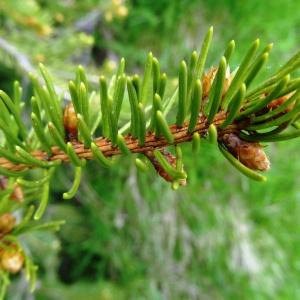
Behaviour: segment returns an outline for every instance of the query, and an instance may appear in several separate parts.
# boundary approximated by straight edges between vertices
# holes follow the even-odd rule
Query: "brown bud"
[[[24,256],[20,249],[17,249],[17,247],[12,247],[10,248],[2,249],[0,253],[0,259],[1,269],[14,274],[20,271],[23,266],[24,262]]]
[[[253,170],[265,171],[270,168],[270,164],[269,160],[264,151],[262,146],[258,143],[252,142],[248,142],[243,140],[234,133],[228,133],[230,134],[225,134],[220,138],[221,142],[225,145],[229,152],[233,154],[240,162],[249,168]]]
[[[203,75],[202,80],[203,98],[204,98],[208,97],[210,90],[212,86],[213,82],[218,70],[218,68],[214,67],[212,67],[208,72]],[[229,66],[226,70],[226,73],[224,85],[223,89],[222,96],[224,96],[228,89],[230,85],[234,74],[232,75],[230,72]]]
[[[14,200],[15,201],[20,203],[23,202],[24,198],[24,196],[22,188],[16,183],[15,184],[14,189],[12,195],[11,193],[10,199]]]
[[[145,154],[145,155],[150,161],[157,172],[158,174],[168,182],[173,182],[174,180],[174,178],[167,173],[159,163],[156,159],[152,151],[147,151]],[[175,168],[176,166],[176,158],[173,154],[169,152],[164,149],[160,150],[160,151],[168,162],[170,164]],[[180,185],[185,186],[186,184],[186,179],[180,179],[179,182]]]
[[[15,225],[16,221],[15,217],[11,214],[10,213],[6,213],[0,216],[0,237],[1,237],[6,234],[10,232],[11,232]]]
[[[12,194],[10,195],[10,199],[20,203],[23,202],[24,198],[23,191],[21,187],[16,183],[15,182],[14,187]],[[1,178],[0,176],[0,190],[4,190],[6,189],[8,185],[8,181],[7,177],[2,176]]]
[[[217,72],[218,68],[214,67],[213,67],[210,69],[203,75],[202,80],[202,87],[203,93],[202,91],[203,97],[204,98],[206,98],[209,94],[209,92],[211,88],[213,81]]]
[[[78,121],[74,107],[72,103],[70,102],[71,103],[67,104],[64,110],[64,126],[66,134],[67,140],[71,141],[75,139],[76,141],[78,132],[77,124],[78,126]]]
[[[277,108],[288,100],[293,94],[294,93],[290,93],[290,94],[285,95],[270,102],[267,106],[267,107],[269,110],[273,110]],[[294,106],[295,102],[292,102],[283,112],[283,113],[287,113],[287,112],[291,111]]]

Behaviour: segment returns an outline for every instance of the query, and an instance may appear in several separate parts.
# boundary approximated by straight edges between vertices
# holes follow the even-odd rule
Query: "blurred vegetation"
[[[76,199],[72,202],[62,201],[61,192],[69,185],[67,168],[61,171],[52,187],[51,203],[46,216],[66,219],[67,223],[58,234],[33,234],[23,243],[33,254],[40,266],[38,287],[34,296],[36,300],[77,299],[93,300],[106,299],[300,299],[300,274],[299,179],[300,161],[298,157],[299,141],[295,140],[284,145],[278,144],[267,149],[273,165],[266,184],[251,182],[233,170],[211,145],[203,143],[199,157],[195,157],[186,146],[185,164],[190,173],[188,186],[176,192],[154,174],[140,174],[127,159],[121,159],[118,167],[107,170],[90,163]],[[161,60],[163,68],[176,75],[178,66],[174,64],[198,46],[208,26],[214,25],[216,33],[209,62],[214,63],[227,41],[234,38],[237,44],[237,50],[233,59],[237,62],[251,41],[259,37],[265,42],[275,42],[268,68],[273,71],[279,59],[283,61],[299,47],[299,16],[300,2],[289,0],[260,1],[208,0],[164,0],[160,1],[142,0],[121,1],[97,0],[1,0],[0,8],[0,88],[9,90],[14,79],[21,78],[25,87],[29,88],[26,71],[35,71],[38,62],[42,62],[52,71],[58,87],[64,88],[63,83],[72,77],[72,72],[79,63],[87,68],[91,84],[96,84],[100,73],[110,74],[116,66],[116,59],[124,55],[129,63],[128,71],[138,73],[148,50],[152,50]],[[26,293],[24,276],[18,276],[15,280],[7,299],[33,299]],[[13,47],[7,50],[6,43]]]

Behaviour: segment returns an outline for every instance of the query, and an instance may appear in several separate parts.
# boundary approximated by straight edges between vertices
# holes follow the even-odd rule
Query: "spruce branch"
[[[141,79],[137,74],[131,77],[125,74],[125,59],[121,59],[117,72],[110,82],[102,75],[99,80],[100,100],[94,108],[90,99],[94,91],[90,91],[84,70],[80,65],[76,72],[75,80],[68,83],[72,102],[63,109],[60,98],[56,92],[50,75],[44,66],[40,64],[40,71],[45,83],[43,86],[35,76],[30,75],[34,89],[34,95],[31,100],[32,108],[31,118],[33,130],[29,141],[28,126],[22,122],[20,94],[16,85],[14,97],[10,98],[5,92],[0,91],[0,103],[2,110],[0,117],[0,127],[6,139],[0,149],[0,173],[6,176],[21,177],[29,170],[37,167],[46,169],[68,161],[76,167],[83,167],[86,160],[94,159],[107,167],[113,163],[107,158],[124,153],[139,153],[145,155],[150,152],[192,140],[193,150],[198,148],[200,138],[207,138],[213,142],[219,142],[221,153],[227,149],[236,159],[241,161],[239,154],[226,144],[227,140],[222,137],[227,134],[234,134],[240,139],[249,141],[272,140],[278,140],[298,136],[298,132],[282,133],[292,127],[297,128],[297,122],[300,111],[299,104],[299,78],[291,79],[291,75],[300,65],[299,53],[295,55],[270,78],[258,87],[247,92],[251,84],[267,60],[272,44],[267,45],[261,52],[257,54],[260,42],[257,38],[249,47],[237,71],[230,73],[229,61],[235,49],[235,41],[230,41],[222,56],[218,67],[204,73],[205,65],[212,39],[213,30],[211,27],[204,38],[200,53],[193,52],[188,66],[183,60],[179,66],[179,76],[178,87],[167,100],[165,94],[167,75],[161,72],[158,60],[150,52],[146,60],[144,73]],[[124,102],[130,100],[130,121],[121,128],[119,124]],[[168,116],[171,111],[178,100],[176,121],[170,121]],[[14,126],[8,127],[4,125],[14,119]],[[98,137],[93,134],[98,129],[103,133]],[[241,167],[240,171],[245,174]]]
[[[170,136],[170,141],[163,137],[157,138],[153,132],[148,132],[145,136],[145,141],[144,145],[140,145],[137,138],[133,138],[130,134],[123,136],[124,141],[123,146],[127,148],[132,153],[139,153],[143,154],[149,151],[153,151],[157,149],[165,148],[172,145],[177,145],[192,140],[194,133],[198,133],[201,137],[206,137],[208,133],[209,124],[206,116],[199,116],[193,132],[188,131],[189,126],[189,122],[185,122],[180,128],[176,125],[172,125],[168,128]],[[45,164],[56,161],[57,162],[70,162],[70,157],[62,150],[59,147],[55,146],[51,148],[51,156],[45,151],[35,151],[31,153],[32,158],[39,160],[41,164]],[[113,146],[112,142],[104,137],[100,137],[95,139],[93,143],[103,154],[106,157],[110,157],[122,154],[122,146]],[[37,167],[37,164],[23,163],[14,163],[10,160],[0,156],[0,168],[6,169],[9,171],[17,172]],[[92,149],[85,147],[84,143],[74,141],[72,144],[75,154],[82,159],[90,160],[94,159]],[[220,111],[215,117],[213,122],[218,128],[226,119],[226,113]],[[230,125],[225,130],[221,130],[218,134],[219,137],[228,132],[237,132],[241,129],[236,125]]]
[[[181,61],[179,65],[177,87],[168,85],[168,76],[161,71],[158,59],[149,53],[146,60],[143,76],[126,74],[124,57],[120,60],[119,68],[110,81],[102,75],[99,79],[99,90],[92,90],[88,83],[85,71],[80,65],[77,69],[74,80],[69,82],[70,103],[64,105],[46,68],[40,64],[40,72],[44,83],[40,82],[36,76],[30,75],[34,92],[31,98],[30,124],[24,121],[22,87],[15,81],[12,97],[0,90],[0,129],[2,138],[0,142],[0,254],[0,284],[5,287],[0,293],[0,299],[4,297],[4,291],[9,283],[9,274],[19,272],[24,265],[27,277],[34,289],[37,268],[18,242],[18,236],[33,230],[57,230],[64,222],[56,221],[45,223],[40,221],[47,208],[51,180],[57,167],[64,163],[72,164],[74,171],[74,180],[68,191],[63,194],[63,199],[70,199],[75,196],[80,184],[82,172],[87,160],[94,160],[104,167],[112,167],[116,162],[115,156],[124,155],[128,157],[138,155],[134,160],[137,167],[144,172],[150,171],[151,164],[158,175],[171,184],[174,189],[187,183],[187,174],[184,168],[184,158],[180,147],[182,143],[190,143],[194,152],[199,153],[201,140],[206,139],[218,148],[221,154],[239,171],[250,178],[259,181],[267,180],[261,173],[270,169],[270,163],[260,142],[283,141],[300,137],[300,78],[293,75],[300,67],[300,52],[296,53],[292,58],[271,76],[257,86],[252,87],[255,78],[265,65],[273,45],[268,43],[259,53],[260,40],[256,40],[250,45],[237,70],[231,72],[229,63],[235,49],[235,41],[229,42],[217,67],[213,67],[205,73],[206,61],[212,41],[213,29],[209,28],[199,52],[193,51],[188,63]],[[17,223],[12,214],[15,210],[23,208],[23,218]],[[32,169],[42,169],[42,178],[36,178]],[[17,265],[7,264],[12,256]],[[39,199],[36,207],[31,203]]]

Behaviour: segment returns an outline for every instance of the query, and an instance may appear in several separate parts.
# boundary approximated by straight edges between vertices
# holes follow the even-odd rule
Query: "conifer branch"
[[[198,153],[202,139],[206,139],[218,148],[221,154],[239,171],[250,178],[259,181],[265,181],[266,177],[260,173],[270,169],[270,163],[260,142],[274,142],[300,137],[300,77],[293,78],[293,74],[300,68],[300,52],[296,53],[293,57],[269,78],[252,89],[252,83],[267,61],[273,44],[266,45],[258,54],[259,42],[258,38],[251,44],[238,69],[231,73],[229,63],[235,48],[235,41],[230,41],[222,56],[218,67],[214,67],[204,72],[207,57],[212,39],[213,31],[211,27],[204,38],[200,53],[194,50],[188,63],[182,61],[179,65],[177,86],[169,86],[167,74],[161,72],[158,59],[148,54],[143,75],[128,76],[125,71],[125,59],[121,58],[118,70],[110,81],[102,75],[99,79],[99,92],[91,90],[84,70],[80,65],[77,69],[75,79],[69,82],[70,102],[64,107],[55,87],[51,76],[42,64],[39,68],[44,81],[44,85],[33,75],[29,76],[32,82],[33,92],[31,99],[30,124],[23,119],[23,111],[24,101],[19,83],[15,82],[12,97],[0,91],[0,207],[0,226],[1,260],[0,285],[4,282],[6,287],[9,282],[9,273],[19,272],[23,266],[34,289],[36,268],[18,242],[18,236],[32,230],[57,230],[63,223],[59,221],[35,224],[45,212],[47,207],[51,179],[58,165],[69,162],[74,168],[74,180],[68,191],[63,194],[64,200],[74,197],[80,185],[82,170],[88,160],[94,160],[104,167],[111,167],[116,164],[115,156],[140,154],[135,160],[136,166],[143,171],[148,171],[151,164],[159,176],[171,183],[173,189],[186,184],[187,174],[184,169],[184,160],[180,144],[190,142],[193,152]],[[29,196],[32,191],[38,195],[39,201],[37,208],[31,205],[27,207]],[[24,215],[18,224],[10,212],[23,207]],[[27,176],[31,169],[42,169],[43,177],[36,179]],[[13,256],[16,263],[12,266],[4,259],[8,253]],[[127,104],[130,114],[126,110],[127,123],[124,117],[122,108]],[[173,146],[175,154],[167,150]]]
[[[196,126],[192,132],[188,131],[189,123],[185,122],[181,128],[176,125],[170,126],[169,129],[174,139],[172,143],[168,142],[165,138],[161,137],[157,138],[153,132],[147,132],[144,145],[139,145],[138,139],[134,138],[129,134],[129,135],[124,136],[125,145],[131,153],[141,153],[141,154],[158,149],[164,148],[173,145],[177,145],[186,142],[191,141],[194,133],[198,132],[200,136],[204,137],[208,134],[209,124],[206,116],[199,116]],[[46,151],[35,151],[31,153],[31,156],[42,163],[57,161],[66,162],[70,162],[69,156],[57,146],[56,146],[51,148],[51,152],[50,156]],[[105,138],[101,137],[94,140],[94,143],[103,154],[104,156],[109,157],[122,154],[122,150],[117,146],[113,146],[112,142]],[[0,157],[0,167],[8,170],[17,172],[38,167],[37,164],[14,163],[4,157]],[[72,143],[76,155],[81,159],[92,160],[93,158],[92,150],[85,147],[85,144],[77,141]],[[226,113],[222,112],[218,112],[213,122],[218,128],[226,119]],[[236,125],[232,124],[225,129],[220,131],[217,135],[221,136],[226,133],[236,132],[241,129]]]

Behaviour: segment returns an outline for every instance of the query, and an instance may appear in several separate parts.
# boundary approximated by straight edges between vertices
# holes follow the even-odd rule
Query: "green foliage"
[[[262,298],[298,299],[296,263],[298,259],[297,250],[298,209],[295,200],[297,196],[297,141],[265,148],[271,155],[274,165],[267,184],[257,185],[229,170],[216,145],[217,130],[231,128],[232,123],[248,121],[247,114],[240,116],[242,107],[249,111],[259,104],[259,96],[265,92],[268,96],[278,82],[296,66],[289,62],[290,69],[284,70],[276,79],[270,75],[296,45],[293,21],[297,5],[287,5],[278,1],[272,2],[266,14],[266,4],[255,1],[249,3],[185,1],[158,2],[128,1],[129,17],[124,19],[113,16],[113,21],[103,21],[100,26],[112,32],[112,40],[95,30],[95,45],[108,49],[126,57],[126,73],[144,64],[145,49],[150,48],[161,59],[152,58],[152,77],[147,96],[147,104],[143,106],[139,103],[144,77],[124,75],[124,60],[110,82],[106,78],[109,116],[106,137],[128,157],[120,157],[113,168],[104,169],[89,162],[83,170],[82,183],[73,202],[61,202],[61,194],[80,181],[73,181],[73,168],[59,167],[50,181],[50,169],[21,172],[1,170],[24,185],[26,203],[11,209],[27,207],[32,204],[30,221],[46,204],[46,183],[50,185],[50,201],[44,217],[68,219],[59,236],[62,243],[60,252],[56,236],[44,231],[40,234],[28,230],[22,241],[22,247],[26,248],[26,258],[32,257],[40,267],[39,276],[43,281],[35,296],[39,299],[55,299],[57,293],[66,299],[94,298],[196,299],[200,295],[209,299]],[[256,55],[243,82],[239,83],[228,106],[229,115],[222,125],[210,128],[210,134],[201,136],[198,132],[191,132],[192,144],[183,146],[183,159],[189,175],[188,187],[173,193],[161,180],[155,180],[154,172],[137,173],[129,162],[134,161],[149,170],[150,164],[141,156],[133,160],[124,138],[131,130],[129,121],[132,116],[128,99],[127,80],[131,80],[137,97],[137,138],[141,146],[146,133],[153,130],[158,138],[164,133],[156,122],[156,113],[160,110],[168,126],[177,122],[176,103],[182,95],[171,78],[178,72],[176,63],[184,57],[187,62],[187,90],[191,91],[192,77],[199,54],[194,51],[189,60],[186,49],[197,45],[207,14],[211,23],[222,22],[216,29],[206,66],[218,64],[217,56],[224,55],[232,67],[238,65],[247,49],[249,37],[255,37],[259,27],[262,40],[280,41],[265,68],[271,46],[266,46]],[[38,37],[39,29],[26,26],[13,17],[9,22],[26,33],[20,38],[13,32],[3,35],[35,62],[41,52],[46,56],[45,65],[50,69],[59,99],[63,94],[59,88],[71,79],[74,65],[91,45],[81,41],[89,36],[69,30],[77,19],[92,7],[99,5],[98,1],[83,1],[65,7],[56,1],[32,1],[39,9],[32,9],[31,14],[54,31],[53,35]],[[26,126],[27,145],[24,145],[20,127],[15,123],[6,134],[11,140],[7,145],[1,144],[1,156],[17,164],[25,161],[21,154],[30,154],[36,149],[46,151],[46,158],[52,155],[51,148],[56,142],[48,128],[51,121],[59,138],[59,124],[43,106],[44,100],[35,95],[32,102],[31,125],[28,119],[28,91],[22,83],[25,106],[21,116]],[[280,106],[263,114],[256,112],[246,130],[239,134],[242,139],[252,141],[275,141],[298,137],[298,123],[294,118],[299,112],[284,113],[298,98],[299,79],[293,75],[280,94],[296,93]],[[101,149],[91,145],[91,139],[104,135],[98,94],[93,74],[100,73],[88,65],[86,79],[77,69],[72,98],[88,99],[92,109],[88,118],[79,111],[78,138],[86,148]],[[67,265],[74,285],[63,286],[60,282],[68,276],[60,272],[62,278],[57,278],[57,270]],[[192,114],[197,115],[193,109],[184,106],[184,119],[192,131]],[[1,85],[13,101],[20,98],[14,88],[1,81]],[[62,147],[75,165],[80,162],[69,144],[69,149]],[[17,60],[13,60],[7,64],[26,78],[26,74],[16,66]],[[101,6],[104,15],[111,10],[109,1],[102,1]],[[66,19],[61,25],[55,20],[55,12],[61,12]],[[22,299],[21,290],[14,285],[11,291],[14,297]],[[233,54],[235,42],[230,42],[224,52],[224,44],[233,37],[237,40],[237,48]],[[233,165],[239,163],[240,172],[245,166],[231,156]],[[183,166],[180,158],[177,165],[167,165],[175,170]],[[191,154],[190,145],[197,154],[201,140],[200,155]],[[12,115],[9,108],[6,122],[11,123]],[[9,195],[12,190],[11,185],[1,196]],[[103,67],[100,75],[112,72]],[[49,88],[41,90],[41,94],[50,94]],[[30,208],[26,215],[20,210],[24,219],[30,216]],[[34,270],[30,263],[26,263],[27,270]],[[260,25],[253,15],[264,20]],[[163,72],[166,68],[168,72],[168,82]],[[262,84],[264,76],[272,79]],[[289,165],[286,156],[296,163]],[[101,158],[110,164],[103,152]],[[207,138],[215,142],[211,145],[206,142]],[[294,125],[285,128],[292,120]],[[41,256],[47,250],[47,258]],[[207,113],[215,114],[206,107]],[[8,201],[3,201],[4,210]],[[230,155],[225,147],[225,155]],[[146,73],[138,69],[139,74]],[[4,122],[2,128],[7,129]]]
[[[182,127],[186,116],[190,117],[185,135],[192,135],[194,151],[199,148],[200,136],[205,137],[214,145],[218,143],[221,152],[241,173],[255,180],[265,181],[265,177],[252,170],[243,162],[243,158],[232,155],[222,139],[222,134],[214,123],[217,113],[223,114],[224,118],[221,124],[223,128],[233,123],[236,131],[241,131],[245,139],[268,134],[269,139],[276,139],[277,133],[274,127],[282,131],[281,125],[286,123],[284,130],[295,123],[299,116],[298,90],[286,89],[290,81],[289,73],[295,71],[300,66],[298,53],[268,80],[255,90],[259,97],[248,97],[254,95],[253,90],[247,93],[245,81],[249,85],[262,65],[260,56],[255,56],[259,43],[258,39],[254,42],[244,57],[241,64],[230,83],[223,98],[227,64],[224,56],[222,57],[214,79],[209,83],[211,87],[207,99],[202,99],[202,86],[201,82],[205,62],[212,37],[211,27],[204,39],[200,53],[189,71],[185,64],[181,64],[179,75],[179,90],[177,114],[177,126]],[[75,112],[65,117],[61,107],[61,101],[56,92],[50,75],[42,64],[40,70],[46,86],[42,86],[36,77],[31,76],[34,90],[32,121],[35,135],[28,135],[25,123],[21,119],[20,89],[17,82],[15,86],[14,100],[1,90],[0,94],[3,108],[1,115],[3,124],[9,120],[15,120],[16,127],[1,127],[5,138],[2,143],[7,167],[1,168],[2,175],[12,177],[18,176],[21,184],[28,181],[21,179],[23,172],[9,171],[22,162],[23,169],[37,167],[45,170],[45,178],[41,181],[34,180],[30,185],[42,189],[40,205],[35,212],[33,220],[39,220],[44,213],[48,202],[49,185],[54,169],[63,160],[67,160],[74,165],[75,170],[74,181],[69,191],[63,194],[63,199],[69,199],[74,197],[80,185],[82,169],[86,162],[80,151],[76,151],[82,142],[85,150],[89,148],[94,159],[107,167],[112,165],[97,143],[90,126],[90,111],[95,108],[91,107],[90,96],[87,86],[86,75],[82,67],[78,67],[75,81],[69,84],[72,101]],[[128,76],[127,81],[127,89],[131,112],[129,136],[138,139],[138,145],[142,147],[148,143],[146,125],[152,120],[156,139],[163,137],[166,142],[165,147],[181,141],[176,140],[166,116],[167,106],[163,106],[161,97],[156,92],[160,83],[159,76],[159,63],[150,53],[147,58],[144,75],[141,84]],[[114,85],[108,84],[104,76],[100,76],[100,101],[99,110],[102,136],[112,143],[106,142],[103,147],[113,150],[118,144],[122,144],[120,151],[126,152],[128,134],[123,136],[118,133],[120,113],[125,94],[124,60],[122,60],[117,74],[113,77]],[[161,176],[172,182],[173,189],[177,189],[181,180],[186,180],[186,174],[183,168],[181,149],[176,145],[176,167],[165,154],[153,146],[154,166]],[[292,92],[296,92],[293,97],[294,101],[291,110],[283,115],[274,113],[267,109],[269,104],[280,96],[283,97]],[[153,102],[151,114],[147,116],[143,104],[147,104],[148,94],[152,88]],[[135,159],[136,166],[146,172],[149,167],[140,159]],[[71,130],[77,132],[77,125],[72,124],[76,121],[78,125],[78,136],[73,136],[75,143],[67,140]],[[38,228],[48,228],[48,224],[27,226],[27,232]],[[232,51],[232,42],[224,52],[228,59]],[[44,149],[48,151],[37,156],[29,152]],[[169,99],[177,99],[177,87]],[[201,125],[201,118],[208,112],[207,120]],[[267,94],[264,89],[272,85],[273,89]],[[62,153],[55,152],[52,147],[60,148]],[[269,129],[269,132],[259,132],[260,129]],[[188,80],[188,71],[194,74]],[[132,152],[143,152],[135,148]],[[298,135],[298,130],[292,134]],[[3,282],[7,278],[3,275]],[[164,171],[168,175],[162,175]]]

